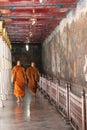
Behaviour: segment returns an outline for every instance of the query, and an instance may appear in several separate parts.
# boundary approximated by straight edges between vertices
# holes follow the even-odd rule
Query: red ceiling
[[[28,38],[30,42],[30,43],[35,44],[33,43],[38,43],[38,44],[42,43],[45,39],[54,29],[60,22],[65,16],[66,18],[66,14],[70,9],[75,8],[76,8],[77,0],[42,0],[43,2],[44,3],[40,3],[40,0],[0,0],[0,11],[5,22],[5,26],[7,30],[8,34],[12,44],[15,43],[25,43],[26,39]],[[36,20],[35,24],[32,25],[32,18],[36,19]],[[30,36],[30,33],[32,33],[32,36]]]

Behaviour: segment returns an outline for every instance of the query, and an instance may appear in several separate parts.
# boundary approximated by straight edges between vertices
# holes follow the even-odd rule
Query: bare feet
[[[15,101],[18,103],[20,103],[20,100]]]
[[[17,97],[17,101],[15,102],[20,103],[20,99],[21,98]]]
[[[21,97],[20,96],[20,101],[23,102],[23,98]]]

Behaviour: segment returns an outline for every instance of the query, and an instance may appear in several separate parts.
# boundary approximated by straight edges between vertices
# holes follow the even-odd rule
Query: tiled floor
[[[8,98],[8,100],[3,103],[5,104],[4,108],[0,108],[0,130],[72,130],[70,126],[65,123],[63,118],[62,117],[56,110],[52,105],[51,106],[46,98],[45,100],[43,96],[38,90],[37,94],[36,101],[35,98],[31,96],[28,89],[26,89],[26,95],[23,102],[21,104],[17,104],[16,101],[15,97],[13,95],[9,95]]]

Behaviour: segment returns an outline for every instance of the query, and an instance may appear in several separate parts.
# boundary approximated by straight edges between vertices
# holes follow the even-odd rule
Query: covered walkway
[[[0,130],[47,130],[72,130],[72,128],[75,130],[87,130],[87,0],[0,0]],[[40,80],[36,98],[31,96],[27,87],[26,88],[26,95],[22,103],[18,104],[16,103],[16,99],[13,95],[13,88],[11,82],[11,70],[16,64],[17,59],[21,61],[21,65],[26,69],[30,66],[31,62],[34,61],[37,67],[40,72]]]
[[[9,95],[7,100],[5,101],[4,102],[4,107],[2,108],[0,108],[0,130],[32,130],[64,130],[72,130],[72,128],[66,123],[62,117],[54,107],[50,104],[46,98],[44,98],[44,97],[38,89],[37,93],[36,100],[35,97],[32,97],[26,87],[26,95],[22,103],[18,104],[17,105],[16,100],[12,93]]]

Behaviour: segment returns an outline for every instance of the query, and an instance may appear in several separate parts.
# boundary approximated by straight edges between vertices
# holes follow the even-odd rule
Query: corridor
[[[62,130],[87,130],[87,0],[0,0],[0,130]],[[34,83],[27,79],[29,74],[31,80],[32,78],[30,69],[32,61],[35,64],[34,69],[38,71],[39,76],[32,74],[35,79],[32,81],[38,82],[39,87],[38,89],[36,98],[29,93],[29,90],[26,85],[26,93],[24,98],[22,102],[18,104],[16,101],[16,97],[21,98],[19,97],[25,95],[13,95],[12,75],[12,71],[14,67],[18,67],[17,61],[19,61],[21,69],[22,75],[22,79],[20,72],[17,76],[15,72],[15,74],[18,78],[18,82],[21,81],[17,85],[21,88],[20,84],[24,85],[25,82],[29,81],[28,86],[30,87]],[[15,82],[17,81],[15,78]]]
[[[22,103],[18,104],[16,103],[16,99],[13,95],[13,93],[9,95],[7,100],[5,101],[4,102],[4,107],[2,108],[0,108],[0,130],[32,130],[64,130],[72,130],[72,128],[65,122],[63,118],[54,107],[49,103],[47,99],[44,98],[44,97],[38,89],[36,99],[30,95],[29,91],[26,86],[26,95]]]

